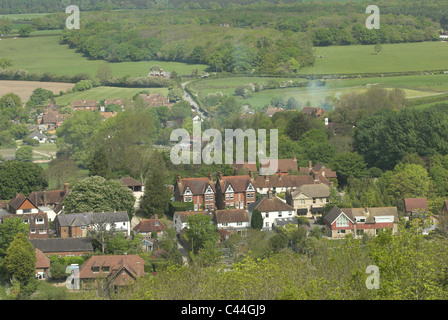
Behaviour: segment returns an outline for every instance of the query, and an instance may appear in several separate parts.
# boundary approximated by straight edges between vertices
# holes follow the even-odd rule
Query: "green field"
[[[159,93],[167,97],[168,89],[166,88],[132,88],[110,87],[97,87],[85,91],[67,94],[56,98],[56,103],[59,105],[69,105],[71,101],[76,100],[98,100],[98,101],[106,99],[130,99],[137,93],[144,90],[153,93]]]
[[[86,73],[95,76],[99,67],[108,62],[97,60],[90,60],[73,50],[69,49],[67,45],[60,45],[59,42],[61,31],[39,31],[33,32],[29,38],[7,38],[1,40],[0,49],[0,57],[4,57],[12,59],[14,69],[23,69],[33,73],[35,72],[40,73],[48,72],[58,75],[74,75],[82,73]],[[133,77],[147,76],[151,66],[157,64],[167,71],[175,71],[180,75],[185,75],[190,74],[196,69],[200,72],[204,70],[207,66],[203,65],[193,65],[176,62],[154,61],[142,61],[135,62],[109,63],[112,71],[112,76],[122,76],[129,75]]]
[[[381,52],[378,56],[374,51],[374,45],[368,45],[338,46],[320,47],[316,47],[315,50],[316,61],[314,66],[302,69],[299,73],[312,74],[356,73],[366,73],[411,71],[440,70],[448,69],[448,65],[446,58],[448,51],[448,42],[435,41],[431,42],[392,44],[384,44]]]

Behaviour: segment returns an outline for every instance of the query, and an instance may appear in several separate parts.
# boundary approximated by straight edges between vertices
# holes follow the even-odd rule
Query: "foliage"
[[[32,162],[33,154],[33,150],[32,146],[24,145],[26,146],[22,146],[17,149],[15,155],[15,160],[22,162]]]
[[[200,249],[205,247],[208,242],[216,243],[218,237],[218,233],[216,227],[212,222],[210,217],[206,215],[200,214],[194,214],[187,217],[187,229],[185,232],[185,239],[192,251],[195,255]]]
[[[14,278],[18,280],[21,284],[21,286],[26,285],[30,280],[30,278],[34,278],[35,272],[36,256],[34,247],[28,239],[28,235],[22,232],[18,232],[14,239],[10,244],[6,251],[6,255],[2,261],[2,266],[6,271],[9,276]]]
[[[4,220],[2,224],[0,224],[0,257],[4,257],[6,254],[8,248],[15,237],[18,233],[22,233],[28,236],[28,227],[21,218],[10,218]]]
[[[260,211],[257,209],[256,209],[252,212],[251,223],[251,228],[255,229],[260,230],[263,228],[263,218]]]

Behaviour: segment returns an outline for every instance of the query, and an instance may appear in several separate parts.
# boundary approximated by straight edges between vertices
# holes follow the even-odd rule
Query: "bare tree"
[[[92,240],[98,242],[101,246],[101,252],[105,254],[105,249],[107,241],[114,237],[116,231],[115,224],[111,219],[111,218],[106,215],[102,213],[93,213],[92,215],[91,224],[93,229],[88,231],[88,237]]]

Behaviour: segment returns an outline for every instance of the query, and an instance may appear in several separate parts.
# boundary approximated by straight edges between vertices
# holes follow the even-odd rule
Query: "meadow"
[[[12,59],[14,69],[23,69],[33,73],[44,73],[46,72],[58,75],[68,75],[73,76],[82,73],[86,73],[93,77],[96,75],[98,68],[108,62],[97,60],[90,60],[66,45],[59,45],[61,30],[55,30],[53,31],[38,31],[32,32],[30,38],[23,38],[15,37],[2,39],[0,46],[0,57],[4,57]],[[199,73],[207,67],[206,65],[197,65],[167,61],[142,61],[136,62],[108,63],[112,72],[112,76],[123,76],[127,75],[134,77],[147,76],[151,67],[156,64],[166,71],[175,71],[180,75],[186,75],[190,74],[197,69]]]

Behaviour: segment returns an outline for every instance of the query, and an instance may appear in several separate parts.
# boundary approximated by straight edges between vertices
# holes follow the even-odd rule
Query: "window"
[[[356,235],[361,236],[364,234],[364,230],[362,228],[361,230],[357,230],[356,233]]]
[[[44,223],[44,219],[40,218],[37,218],[36,220],[36,224],[43,224]]]
[[[279,212],[278,216],[279,218],[282,217],[282,212]]]
[[[313,198],[313,203],[316,203],[316,198]]]
[[[299,199],[299,203],[300,205],[304,205],[305,204],[305,200],[303,199]]]
[[[36,229],[32,229],[31,228],[30,233],[35,234],[36,233]]]
[[[103,266],[102,269],[103,272],[109,272],[110,271],[110,267],[108,266]]]
[[[237,222],[237,225],[240,226],[242,225],[242,222]]]
[[[346,230],[338,230],[337,233],[340,234],[345,234],[346,232]]]
[[[269,222],[266,222],[265,225],[267,227],[269,227]]]
[[[155,221],[155,226],[159,226],[159,221]]]
[[[338,218],[336,222],[336,227],[348,227],[349,225],[349,220],[345,215],[341,214]]]
[[[27,224],[29,223],[29,220],[28,219],[24,219],[23,222]]]
[[[86,230],[86,226],[81,226],[81,230]]]
[[[98,273],[100,268],[98,267],[92,267],[92,271],[95,273]]]
[[[228,226],[228,223],[222,223],[222,226]]]
[[[23,209],[23,211],[22,209],[23,213],[31,213],[31,209]]]
[[[47,234],[46,229],[39,229],[39,234],[46,234],[46,232]]]
[[[266,213],[265,218],[269,218],[269,213]]]

